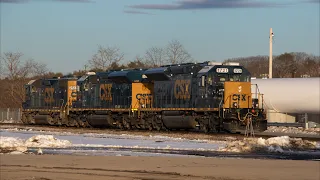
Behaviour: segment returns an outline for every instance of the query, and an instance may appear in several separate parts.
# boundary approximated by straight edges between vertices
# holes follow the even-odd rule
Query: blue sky
[[[108,46],[118,46],[125,54],[125,61],[130,61],[137,55],[143,55],[147,49],[153,46],[165,46],[172,39],[179,40],[197,61],[204,61],[211,60],[222,61],[227,58],[257,55],[269,55],[269,30],[272,26],[275,35],[274,54],[280,54],[286,52],[305,52],[319,55],[319,26],[319,11],[320,5],[319,0],[254,0],[137,0],[93,0],[89,2],[82,0],[0,0],[1,34],[1,53],[9,51],[19,51],[25,54],[23,59],[32,58],[38,61],[45,62],[51,71],[70,72],[82,68],[96,51],[99,45]]]

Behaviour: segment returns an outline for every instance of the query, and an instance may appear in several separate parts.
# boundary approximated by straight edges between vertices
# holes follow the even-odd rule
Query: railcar
[[[226,63],[204,62],[202,63],[190,63],[170,65],[147,69],[133,69],[104,72],[88,73],[80,78],[66,78],[33,80],[26,85],[26,100],[23,105],[23,122],[27,124],[41,124],[90,127],[103,127],[127,129],[172,130],[200,130],[206,132],[212,131],[242,132],[249,129],[256,131],[263,131],[267,129],[267,122],[263,105],[263,96],[256,85],[251,83],[251,75],[245,68],[237,63]],[[30,102],[40,102],[37,104]]]

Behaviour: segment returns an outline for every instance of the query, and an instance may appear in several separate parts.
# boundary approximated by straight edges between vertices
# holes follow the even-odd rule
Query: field
[[[20,180],[49,180],[104,179],[125,180],[129,179],[150,180],[176,180],[189,179],[200,180],[204,179],[223,180],[240,180],[297,179],[318,180],[320,176],[319,172],[320,166],[320,140],[310,141],[282,136],[264,139],[260,138],[246,138],[238,136],[224,135],[210,135],[194,133],[168,132],[131,132],[110,130],[88,129],[57,128],[29,127],[13,128],[9,126],[2,125],[0,129],[0,180],[7,180],[15,179]],[[314,133],[306,131],[306,135],[316,136],[318,132]]]
[[[226,158],[228,159],[193,157],[126,157],[104,156],[75,156],[53,155],[1,155],[1,180],[9,180],[13,179],[20,180],[75,180],[79,179],[86,180],[100,180],[104,179],[125,180],[129,179],[144,180],[183,180],[187,179],[198,180],[206,179],[219,180],[272,180],[276,179],[299,180],[318,180],[320,177],[319,172],[320,166],[320,162],[312,161],[273,160],[234,159]]]

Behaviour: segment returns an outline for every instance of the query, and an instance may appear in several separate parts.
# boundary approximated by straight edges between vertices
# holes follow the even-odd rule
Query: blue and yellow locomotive
[[[102,72],[90,72],[80,78],[72,77],[66,77],[47,79],[41,79],[30,81],[26,86],[26,100],[23,104],[23,122],[27,124],[37,124],[60,125],[82,127],[105,127],[109,128],[162,130],[197,129],[206,132],[212,131],[242,132],[249,129],[260,132],[267,129],[267,122],[263,105],[263,95],[258,90],[257,85],[251,84],[251,75],[245,68],[236,63],[228,63],[204,62],[202,63],[190,63],[170,65],[147,69],[132,69]]]

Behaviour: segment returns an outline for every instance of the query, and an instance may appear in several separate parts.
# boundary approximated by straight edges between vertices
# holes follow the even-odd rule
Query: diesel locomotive
[[[263,105],[263,94],[259,92],[257,85],[251,83],[251,75],[247,69],[237,63],[226,63],[205,62],[201,63],[191,63],[168,65],[146,69],[128,69],[100,72],[89,72],[81,77],[56,77],[48,79],[35,79],[25,85],[26,98],[23,104],[22,122],[26,124],[33,124],[59,126],[90,127],[98,127],[128,129],[169,130],[197,130],[205,132],[215,132],[226,131],[231,133],[244,132],[250,128],[256,132],[266,131],[267,127],[266,115]]]

